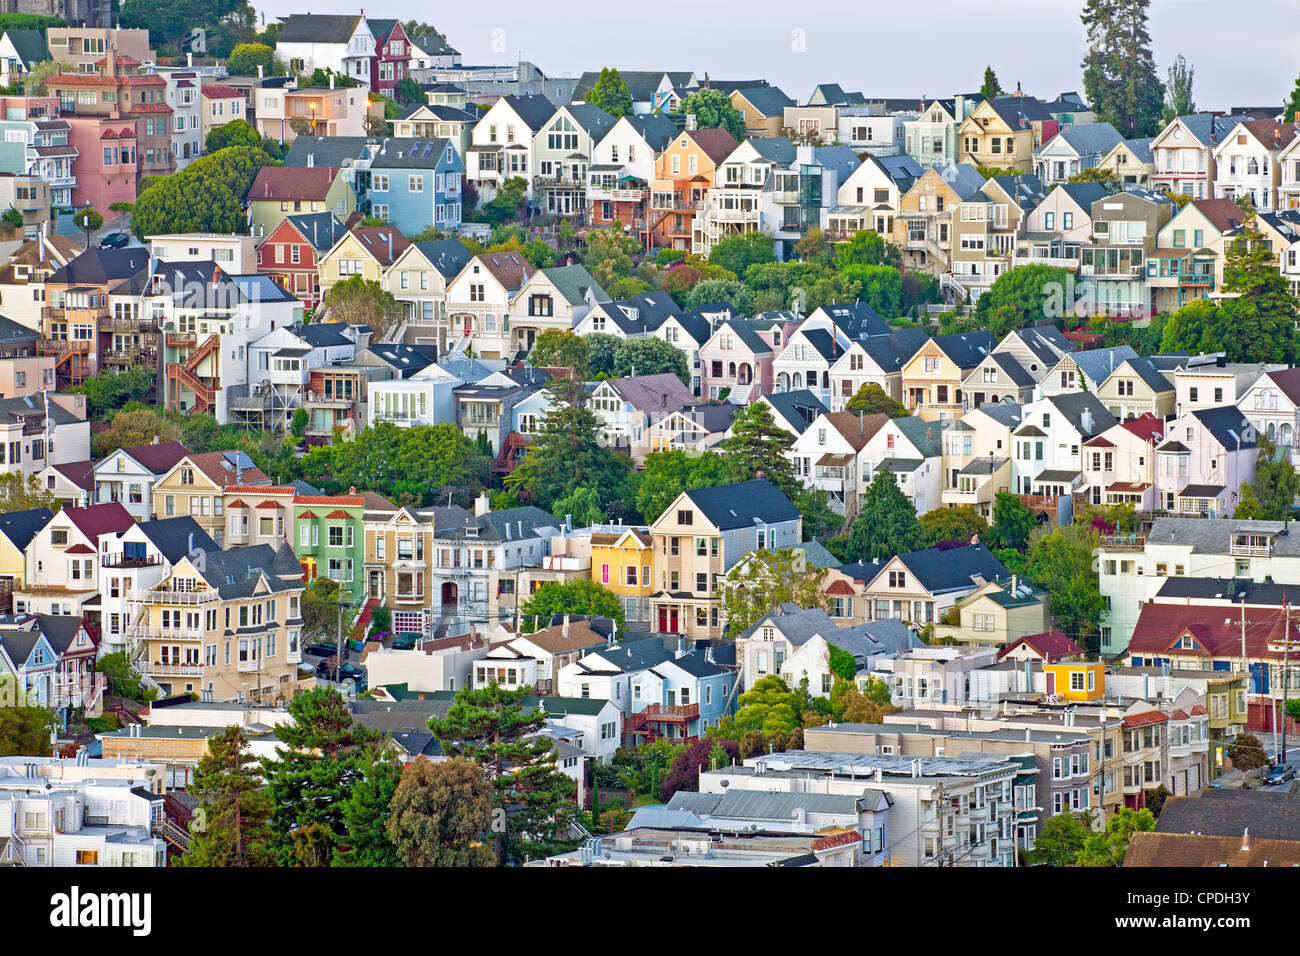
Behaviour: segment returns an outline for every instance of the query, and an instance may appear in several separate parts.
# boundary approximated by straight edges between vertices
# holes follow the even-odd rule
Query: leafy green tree
[[[1064,302],[1064,291],[1072,277],[1072,270],[1044,265],[1025,265],[1001,273],[980,297],[976,306],[976,318],[987,327],[993,316],[1009,308],[1009,319],[1004,323],[1010,325],[1001,334],[1063,316],[1067,307],[1073,303]]]
[[[239,726],[232,726],[209,739],[207,751],[199,760],[189,792],[199,798],[201,812],[191,824],[191,842],[178,864],[189,867],[234,867],[275,866],[278,861],[270,822],[273,808],[271,794],[260,786],[255,761],[249,752],[247,739]]]
[[[753,310],[754,294],[745,284],[735,280],[717,279],[705,279],[695,284],[685,296],[684,308],[691,310],[698,309],[701,305],[721,302],[729,305],[737,312],[743,315],[750,314]]]
[[[764,232],[751,232],[743,235],[729,237],[716,243],[709,254],[708,261],[729,271],[738,276],[744,275],[749,267],[756,264],[775,262],[775,256],[772,236]]]
[[[0,513],[7,513],[30,510],[36,508],[46,508],[57,512],[61,507],[60,500],[55,492],[43,486],[35,473],[24,477],[21,472],[2,472],[0,476]]]
[[[982,85],[980,91],[980,95],[987,100],[991,100],[999,98],[1002,92],[998,78],[990,65],[986,67]]]
[[[227,233],[247,233],[248,221],[241,204],[260,167],[275,162],[262,149],[250,147],[230,147],[196,160],[175,174],[163,178],[139,193],[132,214],[132,230],[140,238],[163,233],[194,232]]]
[[[595,83],[586,93],[585,98],[586,102],[597,106],[616,119],[633,114],[633,100],[627,84],[616,69],[605,67],[601,71]]]
[[[114,652],[103,656],[96,664],[96,669],[105,675],[107,680],[107,692],[114,696],[122,697],[139,702],[145,702],[150,699],[154,692],[146,692],[131,667],[124,652]],[[0,697],[0,705],[4,702]]]
[[[263,43],[239,43],[232,50],[226,62],[227,73],[234,76],[256,76],[258,66],[263,67],[263,76],[272,76],[281,75],[280,65],[276,59],[274,48]]]
[[[74,224],[86,233],[86,248],[89,247],[90,235],[102,227],[104,223],[104,216],[88,205],[74,214],[73,219]]]
[[[1099,620],[1105,608],[1105,599],[1100,595],[1098,574],[1093,568],[1093,554],[1099,544],[1098,533],[1090,527],[1075,523],[1048,533],[1036,532],[1030,543],[1025,571],[1030,580],[1049,591],[1049,605],[1054,625],[1087,650],[1097,651]]]
[[[744,117],[731,103],[729,96],[720,89],[710,88],[702,88],[693,92],[680,102],[675,112],[681,114],[695,114],[697,127],[701,129],[714,128],[725,128],[739,144],[745,137]]]
[[[1040,834],[1035,838],[1034,860],[1037,864],[1060,867],[1073,866],[1090,835],[1089,827],[1077,816],[1067,810],[1048,819],[1044,824]]]
[[[1153,817],[1157,819],[1169,797],[1174,795],[1161,783],[1153,789],[1145,791],[1145,809],[1149,810]]]
[[[1291,464],[1289,454],[1283,454],[1278,460],[1277,449],[1265,438],[1260,436],[1254,486],[1243,485],[1234,517],[1259,520],[1282,520],[1291,514],[1296,497],[1300,494],[1300,476]]]
[[[606,516],[597,492],[590,488],[577,488],[568,496],[558,499],[552,504],[553,512],[557,518],[571,517],[574,526],[579,528],[605,522]]]
[[[54,713],[43,707],[27,706],[25,700],[20,700],[21,692],[13,678],[6,678],[0,685],[0,757],[19,756],[46,756],[52,754],[52,733],[56,728],[56,719]]]
[[[1126,138],[1140,138],[1155,135],[1164,102],[1164,86],[1158,78],[1150,45],[1148,26],[1149,0],[1086,0],[1081,18],[1088,35],[1089,50],[1082,63],[1086,96],[1099,121],[1109,122]]]
[[[878,469],[866,489],[860,510],[845,535],[833,542],[836,555],[849,562],[884,559],[924,547],[925,536],[917,517],[915,508],[899,488],[893,473],[886,469]]]
[[[290,425],[290,432],[297,438],[302,438],[310,418],[309,414],[305,408],[300,407],[294,410]]]
[[[409,106],[424,104],[427,100],[419,83],[408,76],[402,78],[398,83],[395,91],[398,101]]]
[[[1036,514],[1022,502],[1017,495],[1009,492],[999,492],[995,497],[993,509],[993,523],[987,534],[986,538],[991,548],[1011,548],[1022,550],[1028,546],[1030,535],[1037,525]]]
[[[872,266],[888,265],[898,268],[901,264],[901,254],[898,249],[877,232],[868,230],[856,231],[848,240],[837,244],[835,250],[837,267],[841,270],[853,265]]]
[[[528,188],[528,182],[520,177],[510,177],[503,182],[494,198],[483,204],[482,214],[485,221],[495,223],[516,219]]]
[[[752,552],[730,569],[718,585],[725,628],[730,636],[737,637],[773,609],[786,602],[792,602],[803,608],[821,607],[825,611],[829,606],[829,598],[822,590],[822,584],[828,572],[826,568],[808,567],[802,553],[792,548],[781,548],[773,552],[766,549]]]
[[[755,682],[754,686],[739,697],[737,711],[729,723],[730,730],[725,731],[719,726],[719,735],[732,736],[756,730],[766,734],[777,732],[788,733],[801,726],[800,719],[801,710],[799,695],[792,691],[786,681],[777,674],[769,674]],[[726,717],[719,724],[728,724]]]
[[[706,767],[711,769],[728,766],[740,758],[739,745],[735,740],[703,737],[686,746],[677,756],[670,767],[661,787],[659,798],[667,803],[676,792],[697,792],[700,773]]]
[[[981,540],[988,536],[989,524],[974,506],[964,505],[947,508],[939,508],[921,515],[918,520],[925,538],[926,546],[932,546],[942,541],[960,541],[967,543],[975,536],[979,536]]]
[[[741,408],[732,421],[731,434],[722,444],[730,463],[734,480],[738,482],[747,481],[762,476],[792,499],[802,486],[795,473],[793,464],[788,455],[795,438],[777,424],[769,405],[764,402],[755,402]]]
[[[540,334],[535,341],[528,360],[535,366],[545,368],[572,368],[580,373],[585,372],[588,358],[588,346],[584,339],[566,329],[547,329]]]
[[[1168,81],[1165,92],[1165,105],[1161,117],[1161,123],[1166,126],[1173,121],[1176,117],[1196,113],[1196,108],[1192,92],[1194,68],[1188,65],[1183,55],[1179,54],[1168,70]]]
[[[24,222],[22,212],[10,205],[4,212],[0,219],[12,230],[18,230],[23,228]]]
[[[609,589],[594,581],[582,579],[560,582],[543,582],[521,607],[521,620],[539,628],[547,627],[553,615],[560,614],[604,616],[615,620],[621,625],[624,621],[622,600]]]
[[[583,338],[588,348],[587,373],[594,377],[612,377],[614,373],[614,357],[617,350],[624,340],[616,336],[605,333],[590,333]]]
[[[59,61],[47,60],[33,66],[29,72],[22,77],[22,87],[26,95],[33,96],[49,96],[48,81],[60,71]]]
[[[903,405],[889,396],[879,384],[869,382],[863,384],[853,396],[846,402],[845,410],[853,414],[867,416],[883,414],[891,418],[908,417],[910,413]]]
[[[842,278],[860,284],[860,298],[865,301],[884,319],[898,318],[902,313],[902,279],[900,271],[893,266],[883,265],[873,266],[853,265],[845,267],[841,270]]]
[[[485,776],[480,765],[461,756],[436,764],[421,756],[405,767],[393,798],[391,814],[387,822],[387,832],[401,865],[420,867],[446,866],[455,867],[497,866],[497,856],[483,840],[491,825],[496,802],[496,789]]]
[[[1291,363],[1297,354],[1297,335],[1294,318],[1300,311],[1300,298],[1293,294],[1288,280],[1279,273],[1277,257],[1251,218],[1225,249],[1222,291],[1238,295],[1223,300],[1222,309],[1225,325],[1231,330],[1222,336],[1229,343],[1227,361]]]
[[[665,340],[651,336],[623,340],[614,353],[613,373],[616,378],[631,375],[634,369],[637,376],[672,373],[689,389],[691,382],[690,369],[685,352]]]
[[[1122,864],[1130,841],[1134,832],[1149,832],[1155,830],[1156,820],[1150,810],[1144,809],[1136,811],[1122,806],[1107,818],[1104,831],[1091,833],[1076,858],[1076,865],[1083,867],[1117,867]]]
[[[1120,185],[1115,171],[1109,168],[1095,167],[1089,167],[1067,178],[1067,182],[1072,184],[1085,183],[1097,183],[1103,185],[1112,193],[1119,191]]]
[[[648,521],[655,521],[683,491],[712,487],[729,483],[732,477],[731,465],[728,458],[713,452],[705,452],[698,456],[688,456],[684,450],[676,449],[664,452],[652,452],[646,456],[636,500],[638,508]]]
[[[1234,769],[1240,770],[1244,773],[1264,766],[1269,763],[1267,753],[1256,735],[1249,733],[1236,735],[1225,754],[1231,762]]]
[[[339,281],[330,287],[321,304],[330,321],[370,325],[374,331],[374,339],[381,340],[389,328],[402,321],[406,313],[406,307],[378,282],[358,275],[353,275]]]
[[[212,154],[229,147],[238,147],[261,148],[263,136],[243,119],[234,119],[227,123],[213,128],[205,141],[205,153]]]
[[[126,28],[149,29],[151,46],[171,46],[179,49],[181,40],[188,29],[205,28],[211,32],[225,21],[236,21],[250,28],[256,17],[246,0],[123,0],[120,7],[120,26]]]
[[[630,478],[631,460],[597,443],[600,421],[587,406],[588,394],[576,378],[553,380],[548,387],[553,406],[541,424],[535,441],[526,458],[531,478],[527,490],[539,507],[548,508],[556,499],[568,496],[578,487],[589,487],[598,491],[603,505],[619,496]]]
[[[117,373],[104,372],[85,380],[79,385],[71,387],[68,391],[86,395],[89,418],[99,418],[120,408],[130,402],[143,402],[154,388],[157,376],[153,368],[133,367]],[[151,434],[145,441],[152,441]]]
[[[444,718],[430,718],[429,725],[448,757],[466,757],[478,763],[496,790],[496,806],[505,809],[508,823],[504,833],[496,832],[496,857],[503,862],[515,863],[572,849],[575,844],[569,833],[574,814],[574,782],[556,769],[554,746],[549,738],[532,736],[546,724],[546,713],[535,709],[525,712],[523,702],[531,689],[508,690],[493,682],[483,689],[460,690]]]

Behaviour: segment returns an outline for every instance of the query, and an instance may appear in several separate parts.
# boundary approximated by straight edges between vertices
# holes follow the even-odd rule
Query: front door
[[[373,599],[378,599],[382,597],[383,591],[383,571],[373,570],[370,573],[369,596]]]

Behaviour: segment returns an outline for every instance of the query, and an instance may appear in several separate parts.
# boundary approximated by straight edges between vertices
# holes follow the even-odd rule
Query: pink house
[[[1230,405],[1191,411],[1169,423],[1163,441],[1156,446],[1158,506],[1179,514],[1208,514],[1213,517],[1229,517],[1238,502],[1239,490],[1243,484],[1253,484],[1258,447],[1256,430],[1237,407]]]
[[[137,119],[118,119],[69,113],[63,117],[71,126],[69,142],[79,150],[74,169],[77,182],[72,194],[73,205],[79,207],[89,204],[107,218],[115,215],[108,210],[114,202],[135,202],[138,176]]]
[[[776,342],[782,335],[782,325],[774,323],[765,330],[748,321],[734,320],[722,323],[700,350],[702,380],[701,396],[716,400],[724,390],[729,390],[728,401],[738,404],[745,404],[773,391],[774,383],[772,364],[779,347]]]

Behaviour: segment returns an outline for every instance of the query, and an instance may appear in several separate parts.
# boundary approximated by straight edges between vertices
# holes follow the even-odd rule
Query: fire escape
[[[168,383],[177,383],[194,393],[194,402],[187,412],[207,414],[215,410],[216,398],[216,386],[202,379],[197,370],[202,361],[217,352],[220,344],[220,336],[212,333],[181,363],[168,363]],[[169,407],[180,411],[179,388],[169,384]],[[187,337],[192,341],[194,337],[168,334],[168,344],[173,344],[171,340]],[[213,381],[217,378],[214,367]]]

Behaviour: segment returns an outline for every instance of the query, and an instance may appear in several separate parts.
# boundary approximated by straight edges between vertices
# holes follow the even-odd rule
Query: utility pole
[[[1291,642],[1289,636],[1289,622],[1290,614],[1289,605],[1285,605],[1284,610],[1285,615],[1284,622],[1284,662],[1282,676],[1283,692],[1281,722],[1281,744],[1279,754],[1279,763],[1286,763],[1286,734],[1287,708],[1289,684],[1289,648]]]

